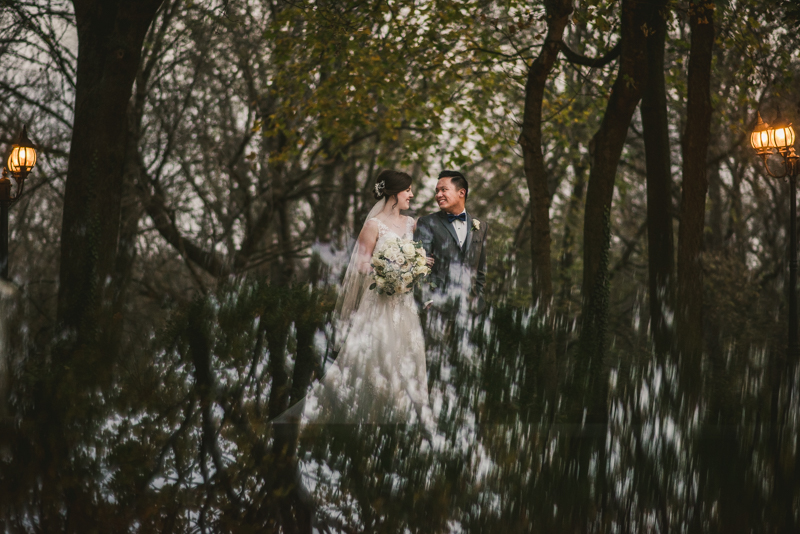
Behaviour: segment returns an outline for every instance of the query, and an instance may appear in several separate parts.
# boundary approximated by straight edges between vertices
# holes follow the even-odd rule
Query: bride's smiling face
[[[414,197],[411,186],[407,189],[397,194],[397,209],[402,210],[408,210],[410,207],[410,200]]]

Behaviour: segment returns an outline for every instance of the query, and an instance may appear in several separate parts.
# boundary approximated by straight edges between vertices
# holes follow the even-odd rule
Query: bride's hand
[[[426,265],[429,267],[433,266],[434,262],[434,257],[430,256],[429,255],[426,259]]]

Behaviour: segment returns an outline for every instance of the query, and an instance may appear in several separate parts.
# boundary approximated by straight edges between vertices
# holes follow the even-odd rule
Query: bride
[[[377,200],[361,230],[343,281],[336,307],[335,322],[340,353],[306,398],[303,413],[303,423],[429,423],[432,418],[428,402],[424,339],[413,292],[389,295],[368,289],[373,280],[371,261],[373,251],[389,238],[413,239],[415,220],[400,213],[407,210],[413,197],[411,176],[403,172],[384,169],[377,178],[373,191]]]

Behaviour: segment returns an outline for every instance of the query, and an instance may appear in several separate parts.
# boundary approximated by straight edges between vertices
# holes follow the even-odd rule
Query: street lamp
[[[761,158],[768,174],[775,178],[788,178],[790,185],[789,270],[789,286],[788,290],[789,312],[788,350],[791,361],[797,361],[798,351],[797,283],[797,209],[796,205],[797,183],[797,177],[800,172],[800,157],[796,154],[793,146],[796,137],[795,132],[791,124],[783,119],[779,112],[772,127],[763,121],[759,112],[757,125],[751,135],[751,144]],[[773,172],[769,165],[768,158],[776,152],[783,160],[783,169],[777,173]]]
[[[8,212],[10,205],[19,199],[23,191],[25,179],[36,163],[36,149],[33,143],[27,136],[26,127],[23,127],[16,142],[12,145],[12,149],[7,161],[7,165],[3,169],[0,181],[0,275],[4,280],[8,280]],[[12,181],[9,174],[16,184],[16,192],[12,194]]]

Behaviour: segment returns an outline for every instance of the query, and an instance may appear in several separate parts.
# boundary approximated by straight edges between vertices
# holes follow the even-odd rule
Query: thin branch
[[[23,101],[36,107],[55,118],[70,129],[72,129],[72,123],[68,121],[54,110],[39,102],[25,95],[16,89],[4,82],[0,80],[0,89],[4,90]]]
[[[585,66],[592,68],[602,67],[607,65],[619,57],[621,50],[621,40],[605,54],[598,58],[591,58],[577,53],[571,50],[566,43],[562,41],[561,52],[568,61],[573,64]]]

